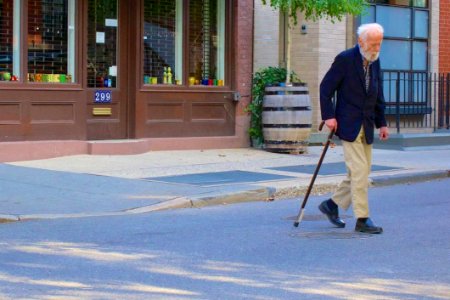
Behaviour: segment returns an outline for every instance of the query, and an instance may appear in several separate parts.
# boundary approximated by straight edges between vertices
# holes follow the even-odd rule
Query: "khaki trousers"
[[[368,193],[368,178],[371,170],[372,152],[372,145],[367,145],[365,138],[364,130],[361,128],[360,132],[355,141],[353,142],[342,141],[345,161],[347,172],[347,177],[339,185],[332,197],[333,201],[340,207],[347,210],[352,203],[355,218],[369,218]]]

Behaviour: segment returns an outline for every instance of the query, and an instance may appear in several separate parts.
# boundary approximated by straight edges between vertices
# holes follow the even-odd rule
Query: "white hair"
[[[376,23],[367,23],[369,24],[364,24],[359,26],[357,30],[358,38],[359,36],[362,40],[366,40],[369,32],[377,32],[381,34],[384,34],[384,30],[382,26],[380,24]]]

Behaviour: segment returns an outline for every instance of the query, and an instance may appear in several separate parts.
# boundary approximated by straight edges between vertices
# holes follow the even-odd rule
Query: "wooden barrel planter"
[[[310,98],[308,88],[306,84],[294,86],[271,86],[265,88],[265,95],[263,101],[262,123],[263,127],[264,147],[268,151],[283,153],[298,154],[306,152],[312,125],[312,112]]]

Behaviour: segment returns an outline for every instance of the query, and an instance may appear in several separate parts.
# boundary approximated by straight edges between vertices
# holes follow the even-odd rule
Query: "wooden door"
[[[128,48],[129,38],[128,29],[129,6],[127,0],[87,0],[86,11],[87,52],[86,73],[87,99],[87,138],[91,140],[114,139],[128,138],[127,111],[129,98],[128,67]]]

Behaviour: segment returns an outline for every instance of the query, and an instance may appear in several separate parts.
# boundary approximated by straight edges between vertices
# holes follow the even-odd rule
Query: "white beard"
[[[379,57],[379,52],[372,52],[372,53],[364,51],[360,46],[360,52],[365,59],[369,62],[372,63],[378,59]]]

